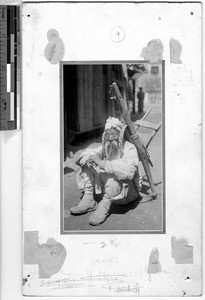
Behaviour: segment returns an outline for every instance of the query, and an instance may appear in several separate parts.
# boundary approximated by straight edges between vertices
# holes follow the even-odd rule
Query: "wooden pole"
[[[157,197],[157,193],[153,179],[149,165],[149,164],[152,165],[148,152],[141,139],[136,131],[134,124],[131,119],[130,114],[128,110],[127,105],[120,92],[118,87],[116,83],[112,83],[111,88],[115,90],[114,91],[116,96],[115,96],[111,98],[115,98],[117,102],[121,109],[121,121],[123,121],[128,125],[129,133],[131,137],[132,141],[136,148],[138,153],[139,158],[142,162],[145,172],[151,188],[152,192],[152,198],[156,198]]]

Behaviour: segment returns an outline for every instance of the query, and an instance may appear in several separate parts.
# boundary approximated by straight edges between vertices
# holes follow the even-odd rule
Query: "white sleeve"
[[[80,162],[82,163],[86,162],[84,161],[87,160],[90,155],[100,154],[99,153],[101,152],[102,148],[102,146],[97,147],[99,148],[91,149],[89,148],[84,151],[84,153],[83,151],[79,157],[78,162],[83,158],[85,158]]]
[[[94,155],[98,153],[102,150],[102,146],[100,146],[94,149],[89,148],[87,149],[83,152],[82,151],[81,157],[85,156],[86,154],[86,156],[89,155]]]
[[[108,173],[114,174],[117,178],[119,180],[132,180],[138,167],[139,160],[138,157],[137,151],[134,145],[128,142],[126,142],[124,148],[124,154],[122,158],[113,160],[111,161],[106,161],[105,171]]]

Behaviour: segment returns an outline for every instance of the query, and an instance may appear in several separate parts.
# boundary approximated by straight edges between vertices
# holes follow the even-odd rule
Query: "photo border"
[[[162,95],[162,151],[162,201],[163,205],[162,210],[162,230],[99,230],[64,230],[64,110],[63,87],[63,65],[85,65],[89,64],[96,65],[120,64],[139,63],[141,64],[146,63],[153,64],[149,61],[145,60],[118,60],[116,61],[112,60],[110,61],[60,61],[59,66],[59,75],[60,97],[60,153],[60,234],[63,235],[76,234],[74,235],[83,234],[145,234],[166,234],[166,186],[165,161],[166,163],[165,156],[166,143],[165,136],[165,60],[158,61],[155,63],[161,63],[162,67],[162,79],[161,83],[162,91],[161,95]]]

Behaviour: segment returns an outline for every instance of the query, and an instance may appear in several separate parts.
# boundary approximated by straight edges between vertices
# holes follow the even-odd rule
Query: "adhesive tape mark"
[[[49,42],[46,47],[44,51],[44,54],[47,60],[52,64],[57,64],[63,59],[64,55],[64,45],[62,39],[60,39],[59,33],[54,29],[50,29],[47,34],[47,38]]]

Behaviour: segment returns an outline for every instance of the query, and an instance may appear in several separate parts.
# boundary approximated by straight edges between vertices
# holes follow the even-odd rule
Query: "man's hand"
[[[81,166],[85,165],[88,161],[90,156],[89,155],[85,155],[80,159],[79,164]]]
[[[89,161],[93,162],[97,165],[102,169],[105,169],[105,163],[106,165],[105,161],[104,161],[97,155],[93,155],[89,157]]]

